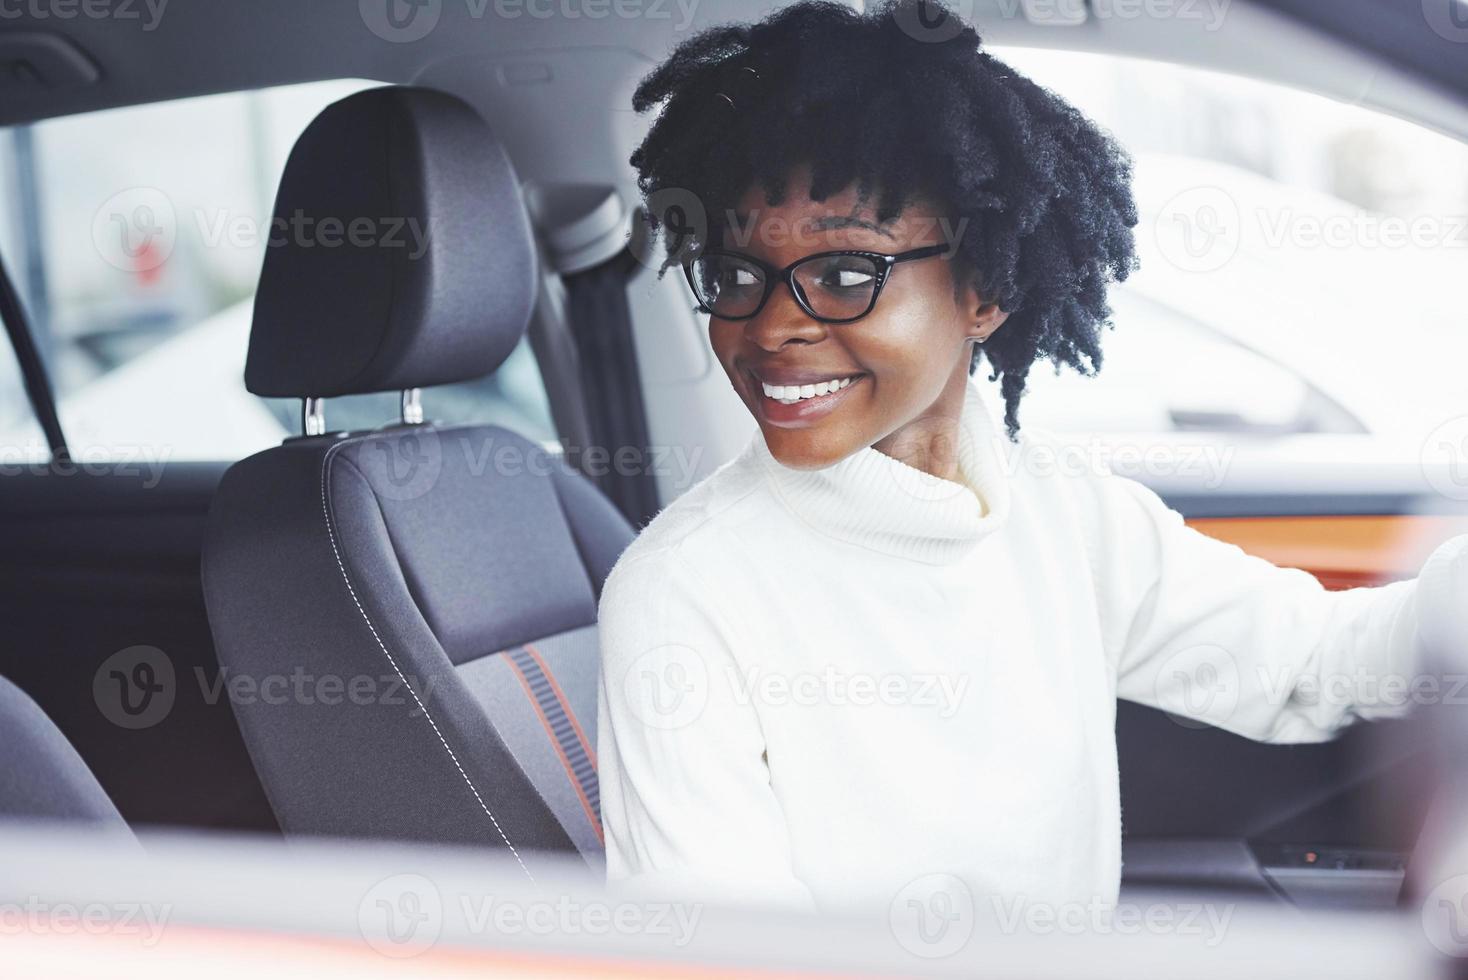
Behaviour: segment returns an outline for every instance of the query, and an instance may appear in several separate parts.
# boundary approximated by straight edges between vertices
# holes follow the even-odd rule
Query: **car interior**
[[[323,248],[292,240],[265,251],[229,345],[179,362],[177,373],[224,379],[272,407],[287,433],[248,455],[180,454],[149,468],[106,466],[74,444],[35,300],[35,263],[14,228],[0,234],[0,305],[15,354],[17,392],[48,458],[8,464],[0,475],[0,578],[8,640],[0,649],[0,816],[85,822],[125,840],[150,827],[509,848],[529,874],[540,850],[578,855],[598,874],[603,844],[596,777],[597,596],[620,552],[660,508],[743,446],[753,424],[721,375],[682,277],[658,274],[638,231],[639,200],[627,160],[649,121],[631,111],[631,88],[677,42],[700,27],[762,15],[751,3],[641,4],[642,16],[568,16],[549,5],[202,0],[168,7],[155,26],[31,10],[0,22],[0,125],[10,139],[64,119],[307,83],[354,79],[354,90],[301,120],[283,167],[269,176],[270,217],[400,214],[432,230],[415,261],[406,250]],[[1407,870],[1436,786],[1435,763],[1418,719],[1356,726],[1331,743],[1270,746],[1123,701],[1116,716],[1124,819],[1124,886],[1237,890],[1296,908],[1392,908],[1413,898]],[[1035,1],[974,0],[967,14],[993,46],[1172,63],[1280,85],[1352,104],[1458,142],[1468,141],[1468,32],[1431,29],[1413,0],[1234,0],[1225,29],[1209,32],[1185,18],[1111,18],[1082,3],[1080,17],[1056,24]],[[1148,482],[1196,527],[1342,588],[1409,577],[1431,544],[1468,525],[1463,502],[1427,487],[1421,467],[1343,453],[1291,468],[1267,439],[1240,453],[1218,486],[1168,473]],[[549,434],[448,410],[524,361],[542,384]],[[152,410],[193,420],[208,439],[230,446],[234,424],[164,380]],[[645,466],[608,466],[598,447],[634,447]],[[307,685],[312,697],[273,697],[263,681]]]

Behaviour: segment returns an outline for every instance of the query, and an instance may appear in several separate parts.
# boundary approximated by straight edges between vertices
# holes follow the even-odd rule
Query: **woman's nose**
[[[816,343],[826,335],[826,325],[814,319],[800,306],[787,283],[777,285],[760,313],[746,322],[746,336],[753,343],[768,351],[775,351],[791,342]]]

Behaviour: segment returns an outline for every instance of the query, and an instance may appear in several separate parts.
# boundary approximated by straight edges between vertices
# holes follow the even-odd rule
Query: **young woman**
[[[1129,158],[1076,110],[982,52],[977,34],[933,8],[903,1],[864,16],[838,4],[798,3],[757,24],[716,29],[687,40],[635,92],[636,109],[663,108],[633,160],[671,259],[683,266],[708,320],[713,352],[759,427],[747,448],[653,519],[617,564],[601,595],[602,676],[599,747],[609,877],[639,879],[713,899],[757,898],[819,908],[896,895],[916,877],[941,874],[970,892],[1042,902],[1114,902],[1119,883],[1121,821],[1114,728],[1116,697],[1144,702],[1263,741],[1324,741],[1352,722],[1406,711],[1366,684],[1355,697],[1310,696],[1351,679],[1411,675],[1424,655],[1427,605],[1439,616],[1463,598],[1468,555],[1462,538],[1437,551],[1419,581],[1328,594],[1309,573],[1280,568],[1195,532],[1138,482],[1055,464],[1058,448],[1019,431],[1018,409],[1029,369],[1041,358],[1089,372],[1099,367],[1108,285],[1134,268]],[[973,370],[985,360],[1004,401],[1004,418],[992,420]]]

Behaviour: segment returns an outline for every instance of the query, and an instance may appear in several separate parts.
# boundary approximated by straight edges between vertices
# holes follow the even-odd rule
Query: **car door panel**
[[[126,819],[135,824],[173,824],[247,830],[272,830],[276,824],[246,753],[218,672],[198,575],[204,518],[225,464],[171,463],[154,468],[119,463],[26,468],[0,475],[0,532],[7,544],[0,558],[0,593],[5,596],[6,643],[0,650],[0,671],[34,698],[79,751]],[[144,701],[139,690],[125,691],[122,685],[147,675],[159,701]],[[142,711],[130,717],[120,704],[125,692]],[[149,675],[133,673],[143,660]]]

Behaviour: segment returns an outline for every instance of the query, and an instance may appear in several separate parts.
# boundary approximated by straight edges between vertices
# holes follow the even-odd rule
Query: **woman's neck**
[[[966,370],[951,378],[936,401],[916,417],[874,444],[872,448],[907,465],[944,480],[958,481],[962,415],[969,378]]]

